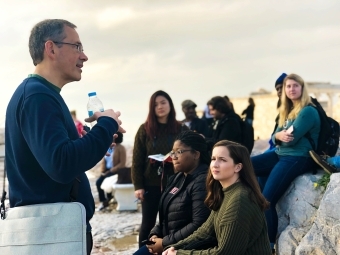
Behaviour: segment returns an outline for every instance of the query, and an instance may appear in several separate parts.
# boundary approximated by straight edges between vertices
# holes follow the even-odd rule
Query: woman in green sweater
[[[149,111],[146,122],[140,126],[135,137],[131,173],[132,181],[134,185],[136,198],[141,200],[142,210],[142,221],[139,233],[139,247],[143,246],[141,242],[148,238],[149,233],[155,224],[158,210],[158,206],[161,195],[161,190],[165,186],[168,177],[174,173],[172,164],[168,163],[164,165],[150,162],[148,155],[161,154],[165,155],[171,151],[176,136],[183,130],[187,130],[187,127],[182,127],[181,123],[176,120],[176,112],[171,98],[166,92],[159,90],[152,95],[149,102]]]
[[[165,255],[203,255],[207,254],[212,255],[270,255],[271,253],[264,211],[270,205],[261,193],[250,159],[248,150],[243,146],[239,144],[225,140],[222,140],[214,145],[210,167],[210,170],[207,177],[207,190],[208,194],[205,203],[212,211],[208,219],[200,228],[187,238],[169,247],[161,254]],[[209,243],[211,248],[207,249],[200,249],[200,247],[209,245]]]

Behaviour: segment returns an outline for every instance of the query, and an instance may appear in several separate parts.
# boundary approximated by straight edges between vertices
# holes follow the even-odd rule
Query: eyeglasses
[[[84,51],[82,44],[76,44],[64,42],[61,42],[53,41],[53,43],[58,44],[64,44],[69,45],[76,46],[77,51],[81,53]]]
[[[169,153],[169,156],[172,158],[180,156],[185,152],[190,151],[194,151],[191,149],[187,149],[189,150],[177,150],[176,152],[172,151]]]

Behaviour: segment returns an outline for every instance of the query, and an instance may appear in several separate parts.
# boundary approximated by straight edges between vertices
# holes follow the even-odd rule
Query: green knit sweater
[[[157,170],[159,166],[155,164],[151,164],[148,155],[161,154],[165,155],[171,151],[174,141],[176,137],[181,131],[180,125],[178,129],[179,131],[175,134],[168,134],[166,131],[167,124],[159,124],[159,134],[156,138],[151,140],[147,135],[145,129],[144,124],[141,125],[136,134],[135,139],[133,151],[133,158],[132,162],[131,173],[132,181],[136,190],[145,188],[145,186],[161,186],[161,179],[162,175],[158,175]],[[163,185],[165,185],[168,176],[173,174],[173,167],[171,163],[167,163],[163,176]]]
[[[212,255],[271,255],[270,243],[268,237],[266,222],[264,212],[253,202],[249,199],[248,190],[240,181],[224,189],[224,199],[219,211],[212,211],[206,222],[196,231],[192,235],[172,246],[177,250],[177,255],[203,255],[207,254]],[[199,247],[217,243],[218,245],[205,250],[197,250]]]

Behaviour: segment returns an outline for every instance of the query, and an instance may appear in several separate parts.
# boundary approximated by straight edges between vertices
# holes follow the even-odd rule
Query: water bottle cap
[[[96,92],[92,92],[88,93],[89,98],[91,96],[96,96]]]

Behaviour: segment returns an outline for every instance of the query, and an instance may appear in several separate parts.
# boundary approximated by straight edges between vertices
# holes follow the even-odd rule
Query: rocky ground
[[[115,210],[116,204],[111,202],[110,206],[102,211],[96,212],[90,222],[93,230],[92,230],[94,245],[91,255],[111,255],[115,254],[126,255],[130,255],[138,249],[137,240],[139,225],[141,221],[141,213],[140,209],[135,212],[118,212]],[[96,207],[99,205],[98,196],[95,184],[98,175],[98,171],[94,168],[87,172],[88,177],[90,181],[92,191],[95,199]]]

